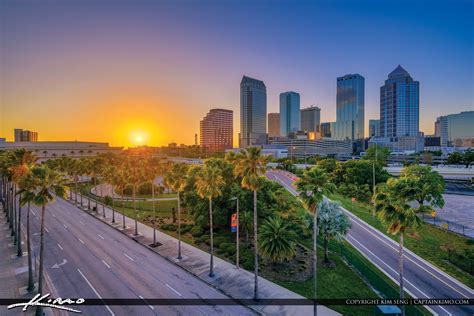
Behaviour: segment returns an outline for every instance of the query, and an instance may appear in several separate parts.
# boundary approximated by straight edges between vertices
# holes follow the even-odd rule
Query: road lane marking
[[[371,254],[392,271],[399,277],[399,273],[387,264],[376,255],[373,253],[357,240],[354,237],[350,236],[348,237],[350,238]],[[381,271],[391,279],[397,284],[399,283],[399,280],[397,280],[387,272],[384,270],[382,268],[366,255],[364,256]],[[425,298],[429,298],[429,296],[415,286],[409,281],[404,277],[404,281],[411,285],[414,289],[418,290],[421,294],[425,296]],[[404,288],[405,291],[413,297],[418,298],[413,293],[406,288]],[[450,313],[440,305],[435,305],[437,306],[441,309],[445,311],[448,315],[453,315]],[[349,241],[351,245],[357,248],[354,244]],[[428,306],[424,306],[425,308],[430,309]]]
[[[80,221],[79,220],[80,224],[85,225],[84,222]]]
[[[35,217],[36,215],[35,211],[31,210],[32,213]]]
[[[48,228],[46,228],[45,226],[45,230],[48,234],[49,232]]]
[[[98,298],[102,300],[102,298],[99,294],[97,290],[94,288],[90,282],[81,271],[82,270],[78,269],[77,270],[81,275],[87,283],[97,296]],[[108,305],[104,305],[110,313],[110,314],[114,316],[115,315]]]
[[[51,213],[54,218],[56,218],[55,214],[53,213]]]
[[[102,261],[104,264],[105,265],[110,269],[111,269],[110,265],[108,264],[103,260]]]
[[[105,240],[105,238],[99,234],[97,234],[101,239]]]
[[[135,259],[134,259],[125,253],[123,254],[130,260],[134,262],[135,262]]]
[[[60,249],[63,250],[63,248],[59,243],[57,244]]]
[[[63,225],[66,230],[68,229],[68,226],[64,224]]]
[[[144,296],[139,295],[139,298],[143,300],[145,302],[147,301],[142,297]],[[149,308],[153,310],[154,310],[154,307],[150,305],[148,305]]]
[[[80,243],[85,244],[84,241],[83,241],[79,238],[78,237],[79,242],[82,242]]]
[[[183,295],[169,285],[167,284],[165,284],[167,287],[177,294],[177,295],[181,296]]]

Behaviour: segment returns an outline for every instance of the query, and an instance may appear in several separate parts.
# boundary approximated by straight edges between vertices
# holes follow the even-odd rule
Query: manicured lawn
[[[474,258],[474,243],[469,239],[448,231],[443,230],[427,223],[423,223],[421,227],[415,232],[409,232],[405,239],[405,246],[416,254],[435,265],[444,271],[472,288],[474,285],[474,277],[467,272],[459,268],[448,259],[448,248],[460,254],[469,255]],[[386,233],[386,230],[377,217],[371,217],[371,206],[365,203],[356,202],[352,203],[350,199],[336,194],[331,196],[332,199],[340,201],[345,208],[353,213],[366,222],[398,242],[398,237]],[[457,263],[468,267],[470,263],[468,259],[464,258],[462,262]]]

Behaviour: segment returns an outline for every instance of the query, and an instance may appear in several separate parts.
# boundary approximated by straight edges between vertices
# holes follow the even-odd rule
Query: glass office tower
[[[300,130],[300,96],[298,93],[290,91],[291,92],[285,92],[280,94],[280,136],[287,136],[291,132],[296,132]]]
[[[413,80],[409,73],[398,64],[396,69],[389,74],[384,86],[380,87],[380,131],[381,137],[393,138],[393,141],[397,141],[397,138],[406,136],[419,137],[419,82]]]
[[[243,75],[240,86],[240,124],[239,147],[244,148],[255,145],[262,145],[267,143],[267,127],[266,123],[267,115],[267,100],[266,87],[263,81],[254,79]]]
[[[365,92],[365,78],[358,74],[349,74],[344,76],[337,78],[336,115],[336,121],[331,137],[340,140],[349,139],[353,141],[360,140],[364,138]]]

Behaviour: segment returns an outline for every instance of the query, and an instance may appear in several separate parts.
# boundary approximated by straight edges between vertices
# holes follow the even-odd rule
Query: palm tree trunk
[[[254,212],[253,216],[254,226],[254,300],[258,300],[258,268],[259,270],[258,264],[259,260],[258,259],[258,248],[257,227],[257,218],[258,220],[257,211],[257,191],[255,190],[253,191],[254,199]]]
[[[32,261],[31,248],[30,227],[30,202],[28,202],[27,211],[27,242],[28,262],[28,284],[27,291],[30,292],[34,289],[34,281],[33,276]]]
[[[43,205],[42,208],[41,214],[42,214],[41,218],[40,239],[40,257],[39,270],[38,291],[39,294],[42,294],[43,284],[43,272],[44,250],[44,233],[45,211],[45,205]],[[37,306],[36,312],[36,316],[41,316],[42,314],[42,308],[41,306]]]
[[[115,202],[114,195],[114,187],[112,184],[112,194],[111,192],[112,198],[112,222],[114,225],[115,221],[115,205],[114,200]]]
[[[125,217],[124,200],[124,190],[122,187],[121,193],[121,197],[122,215],[123,228],[125,231],[126,226],[125,221]]]
[[[72,187],[73,186],[69,185],[69,201],[72,201],[73,194],[72,191]]]
[[[155,200],[154,186],[153,179],[151,183],[152,187],[152,199],[153,217],[153,245],[156,246],[156,217]]]
[[[97,194],[97,179],[98,178],[94,177],[94,186],[96,190],[96,196]],[[96,212],[98,212],[98,202],[97,204],[98,199],[96,197],[95,199],[95,204]]]
[[[316,304],[317,296],[317,236],[318,232],[317,217],[317,205],[314,212],[313,225],[313,274],[314,272],[313,281],[313,288],[314,294],[313,292],[314,297],[313,314],[315,316],[317,315],[317,302]]]
[[[78,187],[78,180],[76,175],[75,177],[75,201],[76,205],[78,201],[77,197]]]
[[[135,183],[133,186],[133,204],[135,215],[135,236],[139,235],[138,234],[137,217],[138,213],[137,215],[136,202],[136,194]]]
[[[404,298],[404,290],[403,271],[403,248],[404,238],[404,234],[405,233],[401,232],[399,242],[399,271],[400,299],[403,300]],[[403,316],[405,315],[405,309],[404,305],[401,305],[402,315]]]
[[[209,276],[212,277],[214,276],[213,267],[213,254],[214,250],[213,239],[213,225],[212,206],[212,200],[213,199],[209,198],[209,208],[210,228],[210,271]]]
[[[18,200],[19,198],[18,209],[18,216],[17,235],[17,241],[18,239],[17,248],[17,256],[22,258],[23,254],[21,243],[21,205],[20,201],[21,197],[21,195],[20,193]]]
[[[16,184],[13,184],[12,200],[13,210],[13,215],[12,220],[13,218],[12,225],[12,234],[10,235],[14,236],[14,243],[15,245],[17,241],[16,230],[17,217],[16,204]]]
[[[323,239],[324,247],[324,261],[327,265],[329,263],[328,250],[328,239],[325,235]]]
[[[180,206],[180,193],[179,191],[177,192],[178,198],[178,255],[177,259],[181,259],[181,237],[180,220],[180,215],[181,211]],[[212,222],[212,214],[211,215],[211,224]],[[212,227],[211,230],[212,232]],[[212,213],[212,211],[210,212]]]

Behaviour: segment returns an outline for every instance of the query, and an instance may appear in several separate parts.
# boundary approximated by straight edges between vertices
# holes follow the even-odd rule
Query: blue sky
[[[335,121],[336,77],[350,73],[359,73],[366,78],[366,121],[379,116],[379,89],[389,73],[400,63],[420,84],[420,128],[432,134],[434,119],[439,115],[474,109],[474,1],[257,1],[74,1],[20,1],[0,0],[2,81],[0,87],[2,114],[0,135],[11,137],[13,126],[35,129],[47,139],[69,138],[110,141],[114,144],[123,143],[124,117],[129,117],[146,126],[156,124],[161,137],[152,137],[150,144],[160,144],[172,141],[192,143],[199,128],[199,121],[211,107],[233,108],[235,135],[239,128],[239,82],[243,74],[263,80],[268,88],[268,112],[278,111],[278,93],[290,90],[300,92],[302,108],[313,104],[322,107],[322,121]],[[105,126],[102,118],[105,114],[110,117]],[[42,109],[40,114],[33,114],[35,109]],[[179,132],[174,128],[179,121]]]

